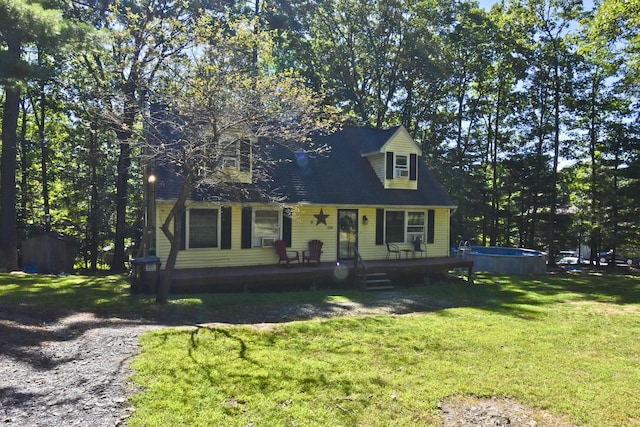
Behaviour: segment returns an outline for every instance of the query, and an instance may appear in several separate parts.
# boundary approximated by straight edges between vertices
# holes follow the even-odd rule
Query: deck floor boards
[[[334,262],[323,262],[318,264],[266,265],[235,267],[218,267],[175,270],[172,279],[172,292],[176,293],[187,292],[213,292],[247,290],[277,285],[292,284],[301,289],[323,283],[344,283],[345,287],[355,287],[354,280],[355,271],[353,262],[338,264]],[[473,261],[449,257],[434,257],[432,258],[418,258],[365,261],[367,272],[383,272],[392,277],[396,276],[423,275],[440,271],[447,271],[458,268],[467,270],[469,274],[469,281],[472,282]]]

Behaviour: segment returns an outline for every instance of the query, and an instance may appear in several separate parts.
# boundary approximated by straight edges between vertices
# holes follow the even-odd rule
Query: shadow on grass
[[[73,360],[73,355],[57,355],[41,350],[43,343],[50,343],[72,341],[90,330],[108,327],[121,327],[129,325],[140,325],[146,322],[135,308],[145,304],[145,300],[130,296],[128,292],[128,285],[122,276],[62,276],[7,274],[0,274],[0,353],[13,359],[30,363],[38,369],[51,369]],[[79,312],[92,313],[89,315],[70,317]]]
[[[617,273],[611,273],[589,270],[577,273],[570,273],[561,270],[541,276],[526,276],[487,274],[478,274],[474,286],[450,286],[453,304],[458,307],[468,306],[526,318],[535,318],[543,307],[570,301],[595,302],[622,305],[640,303],[640,276],[634,271],[627,270]],[[440,297],[446,298],[446,287],[439,289]]]
[[[124,276],[74,276],[0,275],[0,351],[16,359],[30,360],[45,368],[64,361],[38,358],[38,348],[43,342],[72,340],[90,329],[114,326],[114,317],[121,326],[148,324],[172,326],[214,323],[241,324],[278,323],[322,318],[438,312],[445,316],[448,308],[471,307],[532,320],[538,318],[543,307],[567,301],[590,301],[614,304],[636,304],[640,302],[640,277],[631,275],[592,273],[569,274],[565,272],[540,276],[520,276],[477,274],[474,286],[452,275],[432,281],[430,285],[412,286],[410,282],[398,284],[394,291],[367,293],[345,288],[326,288],[313,291],[215,294],[173,295],[168,305],[156,305],[152,296],[130,295],[128,282]],[[91,312],[96,316],[89,320],[58,324],[63,319],[76,312]]]

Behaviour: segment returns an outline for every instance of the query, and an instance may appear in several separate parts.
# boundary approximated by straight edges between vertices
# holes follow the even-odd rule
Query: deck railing
[[[354,246],[354,254],[355,252],[354,261],[354,283],[357,287],[362,285],[359,278],[362,277],[366,277],[366,272],[367,268],[365,263],[359,251],[357,246]],[[364,286],[366,287],[366,278]],[[358,271],[361,269],[363,271]]]

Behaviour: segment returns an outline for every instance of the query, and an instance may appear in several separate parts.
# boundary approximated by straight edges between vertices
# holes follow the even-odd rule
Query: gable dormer
[[[418,184],[418,176],[417,171],[419,158],[422,154],[421,150],[415,143],[403,125],[388,131],[381,132],[369,141],[366,147],[363,151],[362,156],[367,158],[385,189],[402,189],[417,190]]]
[[[253,143],[251,138],[241,133],[235,133],[220,139],[214,155],[216,157],[215,162],[217,165],[217,173],[218,179],[227,182],[252,183],[252,149]]]

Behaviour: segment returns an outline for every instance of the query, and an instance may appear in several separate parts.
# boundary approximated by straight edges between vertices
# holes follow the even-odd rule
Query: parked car
[[[559,264],[567,264],[565,258],[576,258],[577,260],[577,251],[575,250],[561,250],[556,254],[555,259],[556,263]]]
[[[560,259],[557,263],[559,265],[575,265],[579,264],[579,260],[578,257],[572,256],[565,256]]]
[[[600,259],[600,263],[604,263],[608,264],[612,262],[613,258],[613,250],[600,252],[599,255]],[[615,253],[615,264],[633,265],[633,259],[629,257],[625,257],[618,253]]]

